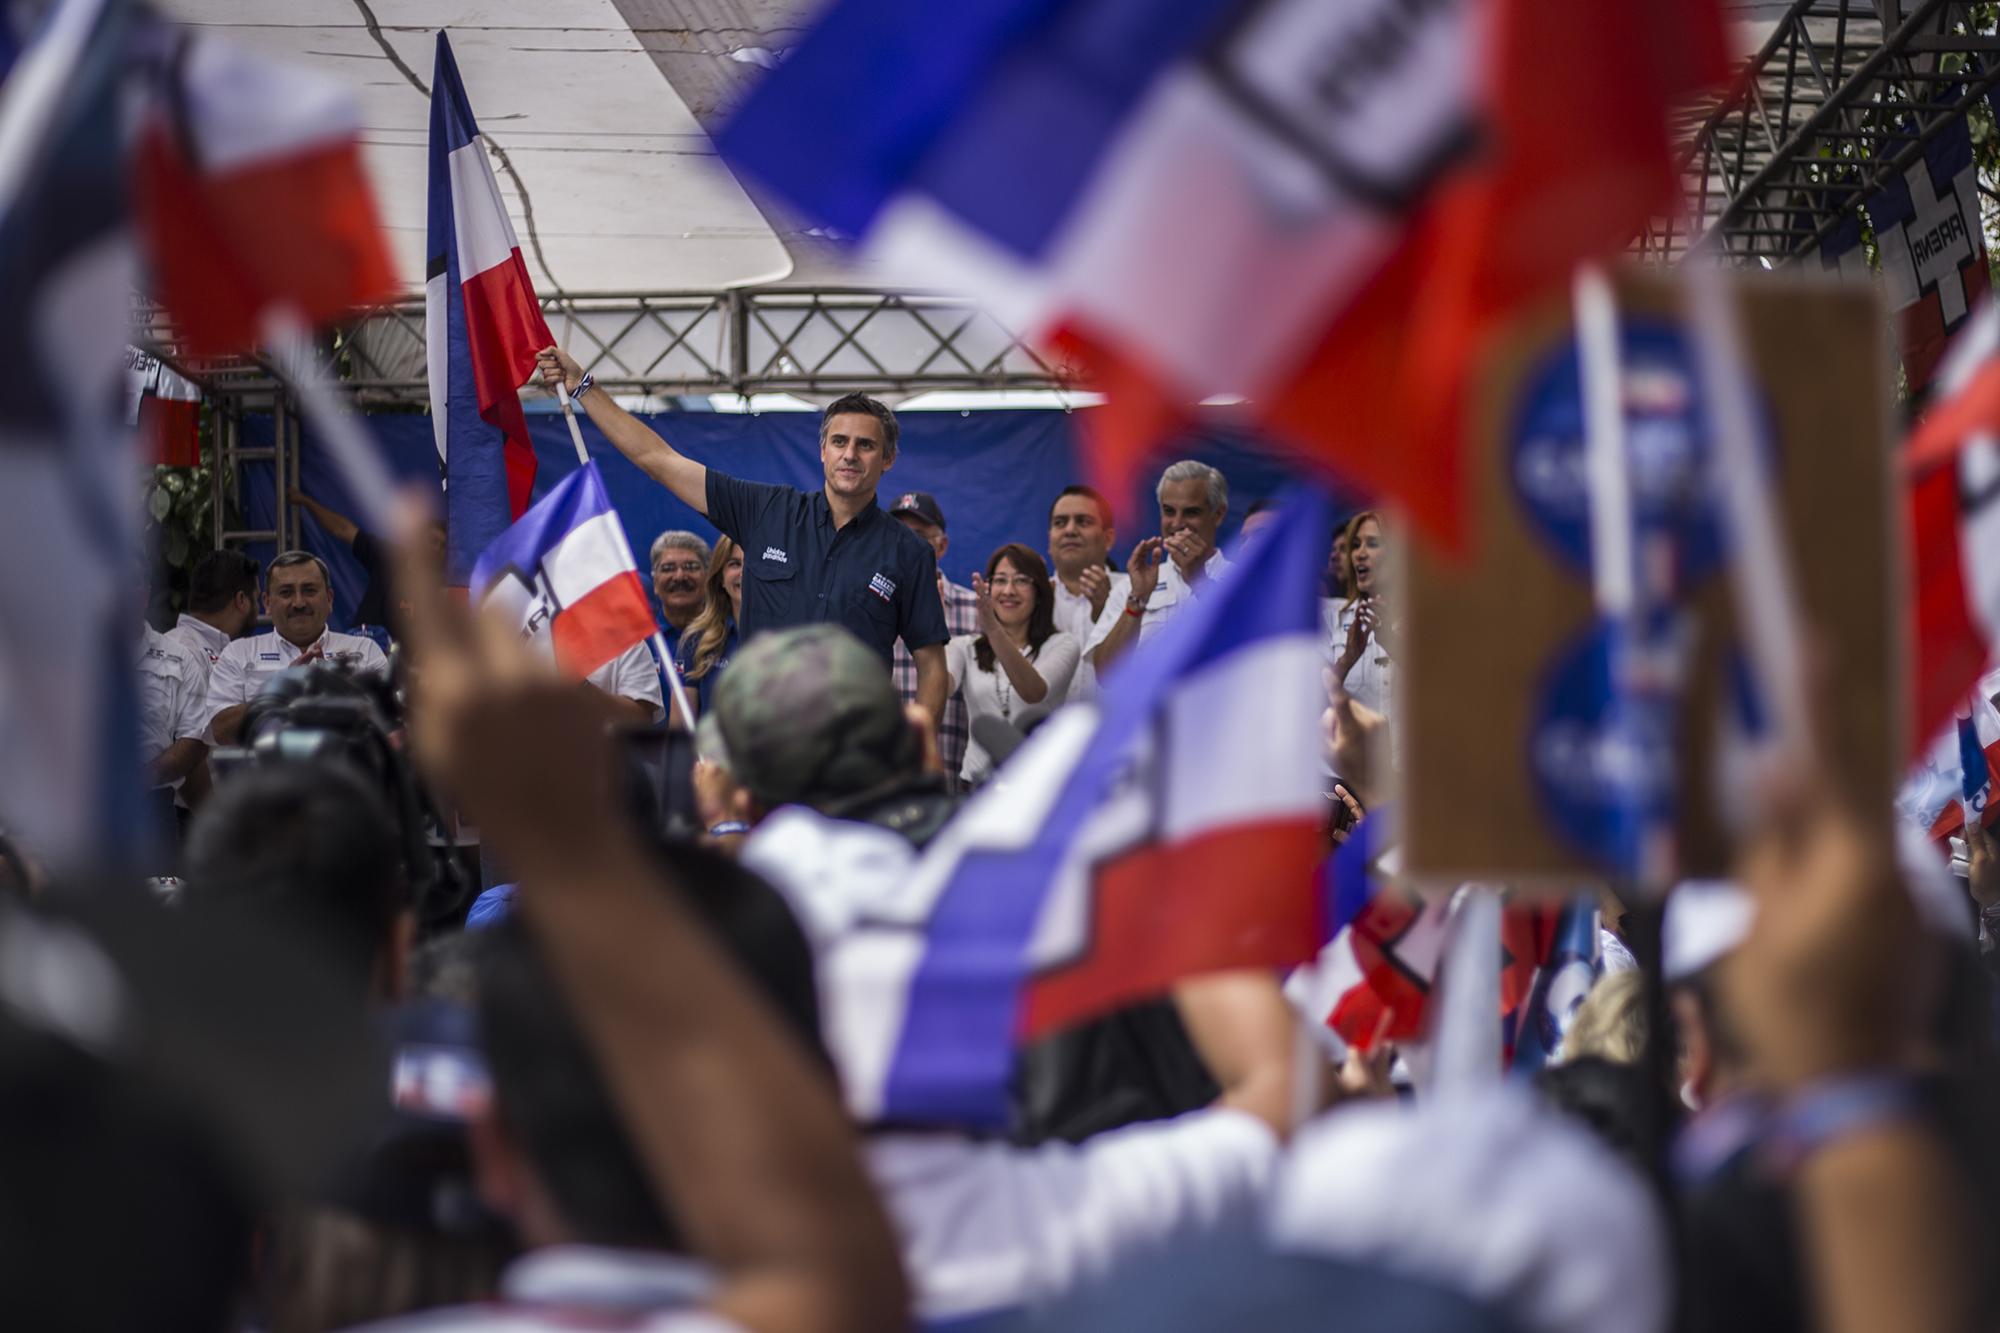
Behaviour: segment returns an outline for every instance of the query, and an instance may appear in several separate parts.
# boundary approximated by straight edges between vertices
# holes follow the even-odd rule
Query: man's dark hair
[[[585,1244],[684,1250],[668,1201],[657,1199],[590,1049],[532,931],[518,913],[478,934],[478,1015],[498,1117],[531,1162],[569,1229]],[[690,844],[661,844],[658,855],[689,904],[781,1021],[833,1076],[821,1043],[811,949],[784,900],[769,884],[731,859]]]
[[[825,441],[832,419],[841,414],[863,414],[873,416],[881,426],[883,434],[882,446],[885,459],[893,461],[898,451],[899,424],[893,412],[885,404],[863,393],[855,392],[843,396],[828,405],[823,413],[819,434],[821,442]]]
[[[246,910],[263,913],[326,937],[365,977],[371,975],[390,941],[399,915],[408,905],[409,893],[397,822],[386,800],[347,765],[324,760],[261,765],[223,780],[192,822],[186,850],[183,898],[190,910]]]
[[[238,593],[247,594],[254,606],[259,590],[259,567],[252,558],[240,550],[221,549],[207,553],[196,563],[190,576],[188,596],[188,610],[200,614],[211,614],[229,608]]]
[[[1267,496],[1258,499],[1250,504],[1245,514],[1246,519],[1266,511],[1278,508],[1278,502],[1276,498]]]
[[[295,549],[280,554],[271,561],[267,573],[267,580],[279,570],[310,563],[317,567],[322,580],[330,584],[330,572],[323,559],[307,551]]]
[[[1107,527],[1113,526],[1113,512],[1109,503],[1102,493],[1090,486],[1081,484],[1073,484],[1064,487],[1052,501],[1048,521],[1053,522],[1056,505],[1064,498],[1075,496],[1083,496],[1093,501],[1099,512],[1100,521]]]

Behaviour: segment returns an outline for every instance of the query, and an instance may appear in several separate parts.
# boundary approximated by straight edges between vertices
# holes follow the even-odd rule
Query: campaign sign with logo
[[[1643,583],[1670,591],[1669,604],[1641,630],[1605,623],[1592,596],[1588,507],[1583,489],[1581,388],[1568,301],[1553,300],[1498,335],[1473,397],[1466,453],[1477,547],[1466,560],[1409,550],[1397,738],[1409,874],[1435,880],[1497,879],[1556,887],[1650,863],[1663,843],[1680,875],[1719,875],[1727,867],[1738,785],[1725,761],[1738,754],[1746,714],[1725,533],[1709,480],[1711,453],[1676,282],[1667,274],[1631,272],[1618,276],[1626,439]],[[1890,599],[1898,577],[1891,539],[1886,325],[1874,289],[1861,284],[1743,279],[1740,305],[1756,410],[1803,614],[1821,647],[1829,676],[1824,727],[1829,759],[1886,805],[1898,767],[1901,642]]]

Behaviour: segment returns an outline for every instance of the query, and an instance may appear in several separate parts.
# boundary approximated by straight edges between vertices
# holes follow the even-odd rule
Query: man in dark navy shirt
[[[739,480],[687,458],[592,384],[569,354],[551,346],[540,354],[542,377],[553,388],[560,378],[594,423],[631,461],[736,541],[744,555],[740,633],[745,641],[765,630],[829,621],[846,627],[882,657],[886,671],[898,638],[909,648],[917,668],[917,701],[935,721],[942,712],[948,680],[944,648],[949,635],[936,589],[935,555],[930,545],[879,509],[875,495],[882,475],[896,459],[898,428],[893,412],[867,395],[849,394],[826,408],[819,432],[824,484],[818,492]]]

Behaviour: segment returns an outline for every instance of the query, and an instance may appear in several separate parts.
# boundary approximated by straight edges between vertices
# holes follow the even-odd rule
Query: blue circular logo
[[[1629,874],[1638,872],[1649,843],[1672,820],[1675,794],[1675,658],[1678,652],[1670,622],[1663,618],[1659,630],[1633,642],[1618,623],[1600,619],[1559,654],[1538,696],[1529,741],[1528,768],[1539,803],[1561,837],[1577,851]]]
[[[1687,340],[1679,329],[1662,321],[1630,317],[1623,322],[1621,359],[1627,449],[1636,508],[1636,536],[1642,548],[1664,537],[1674,552],[1675,585],[1684,589],[1716,570],[1723,558],[1725,541],[1719,506],[1710,477],[1710,444],[1705,411]],[[1570,565],[1587,574],[1591,565],[1589,505],[1580,365],[1574,339],[1567,338],[1528,376],[1513,434],[1509,465],[1513,487],[1534,526]],[[1767,469],[1773,432],[1761,431]]]

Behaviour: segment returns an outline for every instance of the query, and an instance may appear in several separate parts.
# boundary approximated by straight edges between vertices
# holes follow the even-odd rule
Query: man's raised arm
[[[574,399],[616,448],[644,472],[668,488],[676,497],[699,513],[707,515],[706,466],[677,452],[663,437],[614,402],[609,393],[596,389]],[[584,376],[581,366],[561,348],[551,346],[538,353],[539,372],[552,393],[559,382],[573,394]]]

